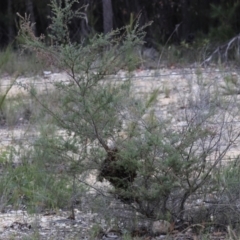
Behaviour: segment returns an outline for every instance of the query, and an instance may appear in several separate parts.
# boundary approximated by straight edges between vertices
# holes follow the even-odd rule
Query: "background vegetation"
[[[153,20],[153,24],[148,28],[146,37],[147,45],[156,47],[160,44],[164,44],[171,35],[171,43],[179,43],[183,41],[190,42],[205,38],[221,42],[229,39],[238,34],[240,29],[239,12],[240,4],[239,0],[232,0],[228,1],[204,0],[200,1],[196,0],[154,0],[150,1],[144,0],[134,0],[136,1],[122,0],[115,1],[109,0],[82,0],[73,4],[73,9],[78,11],[84,4],[83,18],[79,18],[73,17],[68,24],[71,40],[75,42],[81,42],[83,39],[90,38],[97,33],[105,33],[132,23],[141,14],[140,25],[142,25]],[[21,15],[30,14],[31,21],[36,23],[33,29],[36,36],[48,33],[51,22],[50,18],[55,13],[51,13],[50,0],[44,0],[40,1],[34,0],[2,0],[0,14],[0,46],[5,46],[13,41],[18,32],[19,20],[16,15],[18,11]],[[67,1],[57,0],[64,8]]]

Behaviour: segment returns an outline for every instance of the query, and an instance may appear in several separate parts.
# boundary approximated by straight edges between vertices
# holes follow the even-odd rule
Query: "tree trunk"
[[[7,9],[9,21],[8,22],[8,43],[11,43],[13,41],[15,34],[14,35],[13,21],[12,6],[12,0],[8,0],[8,9]]]
[[[187,0],[181,0],[182,16],[182,25],[181,27],[182,29],[180,38],[182,40],[180,41],[188,39],[187,38],[189,33],[190,33],[189,22],[190,24],[189,13],[189,5]]]
[[[103,12],[103,20],[104,34],[106,34],[110,32],[113,28],[113,15],[112,4],[111,0],[102,0]]]

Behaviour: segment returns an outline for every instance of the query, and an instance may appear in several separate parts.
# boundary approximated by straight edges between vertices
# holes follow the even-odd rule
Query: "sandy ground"
[[[183,68],[179,69],[142,70],[137,70],[131,73],[134,93],[145,97],[145,93],[149,93],[155,89],[159,89],[158,103],[156,109],[159,114],[168,115],[170,116],[173,111],[174,114],[173,123],[179,128],[186,126],[186,123],[183,118],[184,110],[186,106],[186,99],[191,98],[196,100],[201,93],[201,87],[203,86],[210,91],[215,87],[219,87],[224,84],[224,79],[228,78],[232,78],[240,83],[240,77],[239,72],[235,69],[200,68]],[[32,78],[19,77],[15,79],[8,77],[1,77],[1,90],[5,92],[13,82],[13,85],[8,93],[8,97],[27,95],[31,86],[32,86],[39,90],[50,94],[52,89],[54,88],[54,83],[62,81],[67,83],[70,77],[65,73],[48,73],[41,76],[30,77]],[[0,151],[10,144],[13,144],[22,139],[29,139],[34,138],[35,132],[29,132],[28,126],[19,127],[8,129],[0,129],[1,134],[0,139],[1,144]],[[120,71],[117,75],[107,76],[108,81],[124,81],[129,79],[129,75],[124,71]],[[238,147],[238,142],[228,154],[228,155],[233,157],[239,154],[240,150]],[[235,120],[235,126],[237,129],[240,120],[238,116],[234,116]]]

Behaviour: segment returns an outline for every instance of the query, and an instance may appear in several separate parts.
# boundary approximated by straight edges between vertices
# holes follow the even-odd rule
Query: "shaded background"
[[[179,44],[183,41],[191,43],[193,40],[206,38],[216,42],[223,42],[238,34],[240,29],[240,0],[144,0],[81,0],[73,6],[76,10],[85,4],[89,4],[86,11],[88,23],[83,19],[73,19],[70,25],[71,35],[72,41],[80,42],[84,38],[90,37],[96,33],[106,32],[121,27],[130,23],[135,20],[141,13],[140,26],[152,20],[153,24],[147,30],[146,42],[148,46],[152,46],[156,47],[160,44],[166,43],[171,35],[171,40],[169,43]],[[47,33],[50,22],[49,18],[50,14],[49,0],[0,0],[0,47],[4,47],[13,41],[18,31],[18,18],[15,12],[19,12],[22,16],[26,13],[31,15],[31,21],[36,22],[35,30],[37,37],[42,33]],[[64,5],[65,1],[55,0]]]

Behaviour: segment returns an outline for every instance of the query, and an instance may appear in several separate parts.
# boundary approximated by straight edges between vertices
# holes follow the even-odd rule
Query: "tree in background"
[[[137,0],[133,1],[123,0],[114,1],[106,0],[99,1],[89,0],[81,0],[73,5],[73,9],[77,10],[83,5],[88,5],[86,12],[88,23],[83,19],[73,18],[69,24],[72,41],[80,42],[85,38],[91,37],[94,33],[107,32],[111,29],[120,28],[130,23],[131,19],[136,19],[141,13],[140,25],[144,25],[146,22],[153,21],[153,25],[147,31],[148,42],[155,43],[155,45],[165,43],[169,36],[176,30],[176,26],[180,24],[180,28],[171,39],[173,43],[185,41],[191,33],[202,35],[215,31],[219,32],[219,40],[222,39],[221,33],[226,31],[226,37],[232,37],[233,34],[238,34],[240,28],[238,23],[239,19],[238,11],[239,1],[237,0],[226,1],[206,0],[199,1],[195,0],[191,1],[187,0],[175,0],[171,1],[165,0],[154,0],[150,1],[144,0]],[[23,0],[2,0],[0,12],[0,46],[6,45],[13,40],[17,33],[17,28],[16,24],[18,20],[15,15],[16,11],[23,15],[28,12],[32,21],[36,21],[35,29],[36,37],[41,33],[47,33],[51,14],[49,5],[50,1],[46,0],[39,1],[29,0],[21,1]],[[64,0],[59,1],[64,5]],[[213,35],[216,36],[215,32]]]
[[[102,0],[103,10],[103,22],[104,34],[106,34],[112,31],[113,29],[113,16],[112,1],[110,0]]]

